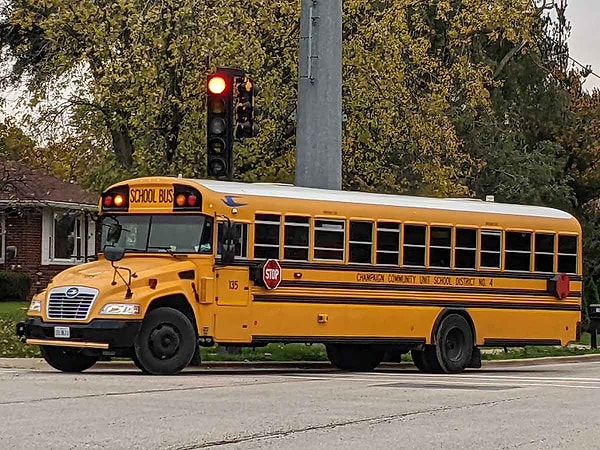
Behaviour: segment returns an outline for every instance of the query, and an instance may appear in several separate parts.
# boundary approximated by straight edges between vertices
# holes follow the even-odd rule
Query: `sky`
[[[570,56],[583,65],[591,65],[594,72],[600,77],[600,0],[569,0],[566,12],[567,18],[571,23],[571,35],[568,42],[570,52]],[[600,88],[600,78],[590,74],[583,85],[586,90],[591,90],[595,87]]]

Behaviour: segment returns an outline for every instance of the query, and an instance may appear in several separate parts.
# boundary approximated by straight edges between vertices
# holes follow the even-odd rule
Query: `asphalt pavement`
[[[18,360],[0,360],[0,449],[48,448],[53,449],[256,449],[554,449],[600,449],[600,420],[597,412],[600,399],[600,361],[597,357],[556,360],[487,364],[484,368],[457,375],[422,375],[409,364],[389,365],[372,373],[350,373],[334,370],[326,365],[215,365],[202,368],[190,368],[178,376],[160,377],[142,375],[129,363],[101,364],[82,374],[65,374],[56,372],[38,360],[30,360],[30,368]]]

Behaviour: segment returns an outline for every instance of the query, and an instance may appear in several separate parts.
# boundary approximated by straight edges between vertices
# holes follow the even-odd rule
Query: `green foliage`
[[[16,323],[26,319],[26,314],[29,304],[25,302],[0,302],[0,357],[40,357],[39,348],[36,346],[27,345],[21,342],[16,335]]]
[[[0,302],[5,301],[10,301],[19,300],[23,301],[27,300],[32,284],[31,278],[26,274],[21,273],[0,271]]]

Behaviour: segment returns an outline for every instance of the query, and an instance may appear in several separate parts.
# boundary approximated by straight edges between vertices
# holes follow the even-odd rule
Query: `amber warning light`
[[[208,88],[211,93],[216,94],[218,95],[223,93],[226,89],[226,82],[224,78],[220,76],[213,76],[208,82]]]

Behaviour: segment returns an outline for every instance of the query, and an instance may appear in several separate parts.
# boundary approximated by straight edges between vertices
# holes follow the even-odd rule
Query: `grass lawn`
[[[264,347],[239,349],[239,353],[232,354],[220,353],[216,347],[201,348],[202,360],[207,361],[323,361],[327,360],[324,346],[319,344],[312,345],[296,344],[270,344]],[[25,319],[29,302],[0,302],[0,357],[40,357],[39,347],[26,345],[20,342],[15,333],[16,323]],[[495,349],[494,351],[484,350],[481,358],[486,360],[503,359],[528,358],[587,354],[600,352],[583,348],[529,347],[509,348],[507,353],[500,349]],[[583,333],[580,344],[589,345],[590,341],[590,333]],[[403,355],[403,361],[411,361],[410,355]]]

